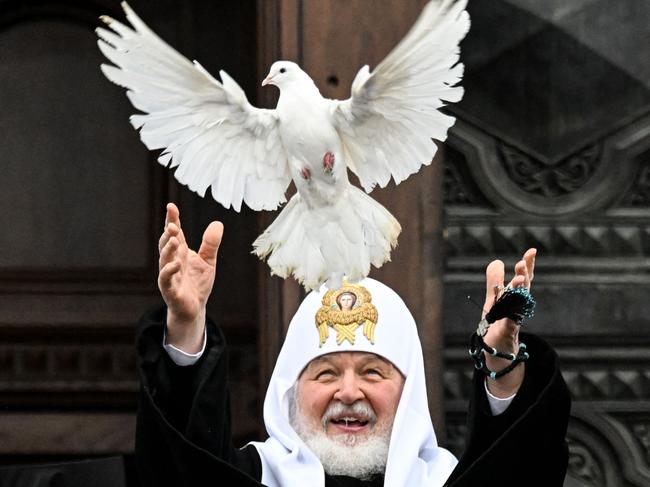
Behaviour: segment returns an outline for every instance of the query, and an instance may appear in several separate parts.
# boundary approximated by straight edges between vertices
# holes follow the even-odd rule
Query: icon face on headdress
[[[354,292],[346,291],[338,295],[336,299],[337,304],[340,310],[345,311],[350,311],[354,306],[356,302],[357,298]]]
[[[316,314],[316,325],[319,332],[319,346],[323,345],[329,337],[329,328],[333,328],[337,332],[336,341],[338,346],[346,340],[354,345],[355,341],[357,328],[363,326],[363,334],[374,345],[374,333],[378,317],[377,309],[371,302],[372,298],[368,290],[362,286],[344,281],[343,286],[339,289],[327,291],[322,299],[322,305]]]

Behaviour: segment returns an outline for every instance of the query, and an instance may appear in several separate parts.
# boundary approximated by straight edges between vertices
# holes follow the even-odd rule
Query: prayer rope
[[[475,363],[475,368],[484,372],[490,379],[495,380],[512,371],[516,366],[529,358],[525,343],[521,342],[517,354],[500,352],[486,344],[483,339],[492,323],[500,319],[508,318],[514,321],[517,325],[521,325],[525,319],[533,316],[536,301],[525,287],[506,288],[503,293],[495,302],[490,310],[480,322],[476,331],[471,335],[469,353]],[[492,356],[512,361],[509,365],[498,371],[493,371],[487,368],[485,358],[486,353]]]

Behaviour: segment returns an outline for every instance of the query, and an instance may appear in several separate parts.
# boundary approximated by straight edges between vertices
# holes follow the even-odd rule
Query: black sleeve
[[[141,480],[144,486],[191,486],[214,485],[217,480],[225,485],[258,486],[261,478],[261,463],[256,449],[250,446],[240,450],[232,447],[228,382],[228,357],[224,338],[220,330],[208,319],[206,351],[195,365],[180,367],[171,360],[162,346],[166,312],[164,308],[145,315],[140,321],[136,340],[137,354],[137,366],[141,383],[141,391],[136,430],[136,460]]]
[[[536,336],[522,333],[520,339],[526,343],[531,358],[526,362],[525,378],[515,398],[506,411],[499,416],[492,416],[484,388],[485,375],[475,371],[473,392],[468,413],[469,430],[467,448],[446,484],[451,487],[497,485],[513,482],[520,485],[543,485],[547,487],[559,487],[563,485],[568,463],[568,447],[565,439],[570,411],[570,395],[559,369],[557,355],[548,344]]]

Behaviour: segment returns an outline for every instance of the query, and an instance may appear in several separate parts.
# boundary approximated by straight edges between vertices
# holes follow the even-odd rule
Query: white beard
[[[387,426],[375,425],[369,435],[360,437],[354,434],[343,434],[332,437],[327,436],[325,429],[327,425],[325,420],[322,429],[310,426],[304,413],[297,407],[296,394],[290,394],[289,420],[291,425],[298,435],[320,461],[327,475],[342,475],[366,480],[377,474],[384,474],[388,455],[392,424]],[[355,406],[364,406],[355,402]]]

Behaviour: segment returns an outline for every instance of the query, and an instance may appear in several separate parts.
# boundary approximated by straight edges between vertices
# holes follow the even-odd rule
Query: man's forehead
[[[387,364],[393,367],[395,367],[392,362],[381,356],[371,352],[351,351],[342,351],[340,352],[333,352],[316,357],[309,362],[305,368],[322,363],[344,361],[349,359],[355,362],[365,362],[373,360],[378,360]]]

